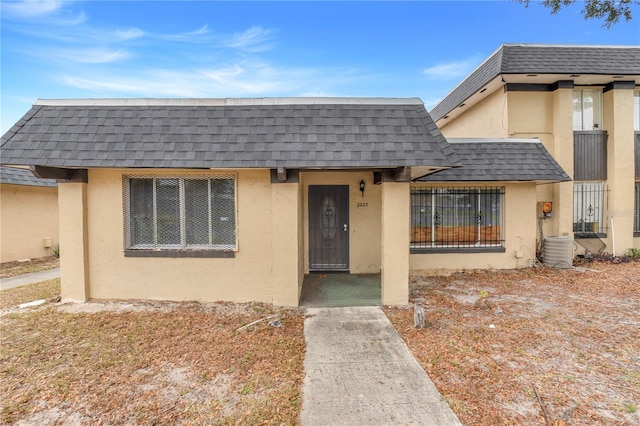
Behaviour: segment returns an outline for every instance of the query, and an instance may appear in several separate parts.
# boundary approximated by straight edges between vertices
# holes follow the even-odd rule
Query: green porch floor
[[[363,306],[381,306],[381,279],[379,274],[367,274],[317,273],[313,274],[305,275],[300,300],[300,306],[309,307],[340,307]]]

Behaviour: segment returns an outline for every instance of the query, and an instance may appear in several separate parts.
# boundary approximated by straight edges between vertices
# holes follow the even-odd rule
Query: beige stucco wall
[[[432,273],[438,270],[456,270],[479,269],[509,269],[529,266],[531,261],[535,258],[537,222],[534,206],[536,201],[536,183],[507,183],[503,185],[505,189],[503,213],[503,236],[505,240],[505,253],[424,253],[410,255],[410,269]],[[464,186],[469,187],[483,186],[469,183],[465,185],[414,185],[416,186],[445,187]]]
[[[261,301],[281,305],[297,305],[304,274],[308,270],[307,221],[307,197],[309,184],[345,184],[350,186],[350,267],[352,273],[379,273],[381,268],[380,211],[381,185],[373,185],[371,172],[323,172],[301,173],[301,183],[271,183],[269,170],[234,171],[237,177],[237,194],[238,248],[235,258],[168,258],[124,256],[124,225],[122,179],[123,174],[136,174],[135,170],[89,170],[89,184],[63,183],[60,203],[65,215],[61,226],[64,230],[64,245],[75,249],[63,250],[63,298],[68,299],[120,299]],[[213,171],[169,171],[169,175],[211,175]],[[167,175],[165,170],[145,170],[144,175]],[[367,182],[364,198],[359,190],[360,180]]]
[[[509,137],[518,138],[538,138],[547,149],[569,175],[573,176],[573,140],[572,117],[572,89],[558,89],[552,92],[508,92],[509,119],[508,121]],[[543,223],[543,235],[572,235],[573,223],[573,182],[539,185],[537,189],[537,201],[552,201],[554,206],[554,213],[552,218],[546,219]]]
[[[507,120],[507,99],[502,87],[501,87],[477,104],[473,106],[454,119],[439,119],[438,126],[445,137],[459,138],[466,137],[508,137]]]
[[[545,135],[550,135],[553,130],[553,92],[528,92],[510,91],[507,95],[509,110],[507,127],[509,132],[509,137],[536,138],[542,139]],[[552,150],[552,144],[546,147]]]
[[[308,185],[349,185],[349,249],[350,257],[349,262],[350,272],[355,274],[362,273],[379,273],[381,268],[381,185],[374,185],[372,180],[373,176],[372,172],[304,172],[300,174],[300,180],[303,186],[304,226],[305,243],[304,248],[304,268],[305,272],[309,271],[308,229]],[[359,190],[359,184],[362,179],[366,183],[364,197]]]
[[[89,170],[89,184],[61,183],[61,227],[65,236],[61,237],[63,298],[79,300],[94,299],[127,299],[225,301],[256,301],[292,306],[297,305],[304,274],[308,270],[307,221],[307,197],[309,184],[345,184],[350,186],[350,269],[352,273],[379,273],[381,268],[381,199],[381,185],[373,185],[371,172],[313,172],[300,174],[300,183],[271,183],[269,170],[255,170],[223,171],[237,175],[237,227],[238,249],[234,258],[198,258],[124,257],[123,174],[141,174],[135,171],[110,169],[104,170]],[[210,175],[216,171],[164,170],[146,170],[140,175],[171,176]],[[359,190],[360,180],[365,180],[367,186],[363,197]]]
[[[410,184],[406,182],[383,182],[381,198],[382,206],[382,262],[381,287],[382,303],[386,305],[404,305],[408,303],[409,297],[409,254],[410,232]]]
[[[291,223],[293,231],[274,235],[274,212],[295,223],[296,211],[289,211],[299,203],[296,184],[271,184],[268,170],[237,171],[237,225],[238,248],[234,258],[181,258],[125,257],[123,251],[123,210],[122,177],[124,170],[90,170],[87,189],[88,233],[88,253],[90,298],[217,301],[221,300],[238,302],[249,301],[284,304],[297,304],[297,291],[300,285],[295,279],[301,275],[294,259],[300,259],[298,249],[300,243],[296,225]],[[184,175],[209,175],[215,171],[178,171],[169,173]],[[281,258],[291,260],[291,266],[282,261],[278,265],[274,274],[273,263],[276,252]],[[165,174],[165,170],[145,170],[150,174]],[[274,293],[274,275],[278,280]],[[283,205],[274,207],[274,202]]]
[[[7,262],[21,259],[47,257],[52,255],[51,248],[59,243],[58,228],[58,190],[54,187],[39,187],[20,185],[0,184],[0,213],[1,233],[0,262]],[[46,240],[51,240],[51,244],[48,248],[44,246],[50,244]]]
[[[573,127],[573,89],[558,89],[553,92],[553,148],[548,150],[554,158],[567,174],[573,179],[574,172]],[[554,217],[551,221],[551,235],[558,236],[573,236],[573,181],[553,184]]]
[[[278,183],[271,185],[272,203],[272,216],[271,226],[273,245],[271,252],[272,257],[273,304],[287,306],[297,306],[303,278],[300,274],[302,259],[299,255],[300,242],[302,238],[300,225],[298,227],[299,211],[303,208],[299,183]]]
[[[607,131],[609,135],[607,148],[608,162],[607,166],[608,178],[607,183],[610,191],[607,220],[609,220],[610,231],[607,236],[607,252],[616,255],[624,254],[628,249],[634,246],[633,230],[635,170],[633,105],[633,89],[615,89],[603,93],[603,129]]]
[[[85,301],[90,298],[89,251],[87,188],[87,183],[67,182],[59,184],[59,191],[58,204],[60,218],[59,222],[60,240],[61,297],[66,300]]]

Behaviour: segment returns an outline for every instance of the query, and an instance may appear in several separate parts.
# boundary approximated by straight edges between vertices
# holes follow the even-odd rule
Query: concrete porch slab
[[[300,300],[300,306],[309,307],[337,307],[360,306],[381,306],[381,279],[379,274],[317,273],[305,275]]]

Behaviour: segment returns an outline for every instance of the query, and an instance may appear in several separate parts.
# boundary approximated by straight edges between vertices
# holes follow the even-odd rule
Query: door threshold
[[[350,274],[350,270],[348,269],[332,269],[330,270],[310,270],[309,273],[310,274]]]

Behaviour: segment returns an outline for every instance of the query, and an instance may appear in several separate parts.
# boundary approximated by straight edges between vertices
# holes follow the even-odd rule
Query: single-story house
[[[317,272],[381,273],[382,304],[407,304],[409,270],[442,267],[525,267],[535,256],[536,220],[535,211],[536,185],[569,179],[538,141],[473,141],[448,144],[419,99],[357,98],[266,98],[262,99],[101,99],[39,101],[2,139],[2,164],[30,166],[37,176],[59,179],[62,292],[65,299],[114,298],[126,299],[259,301],[281,305],[297,306],[305,274]]]
[[[52,255],[52,250],[58,242],[58,207],[57,186],[55,180],[36,178],[30,170],[5,167],[0,167],[0,221],[1,225],[0,238],[1,242],[0,253],[0,262],[4,263],[19,260],[46,257]]]

